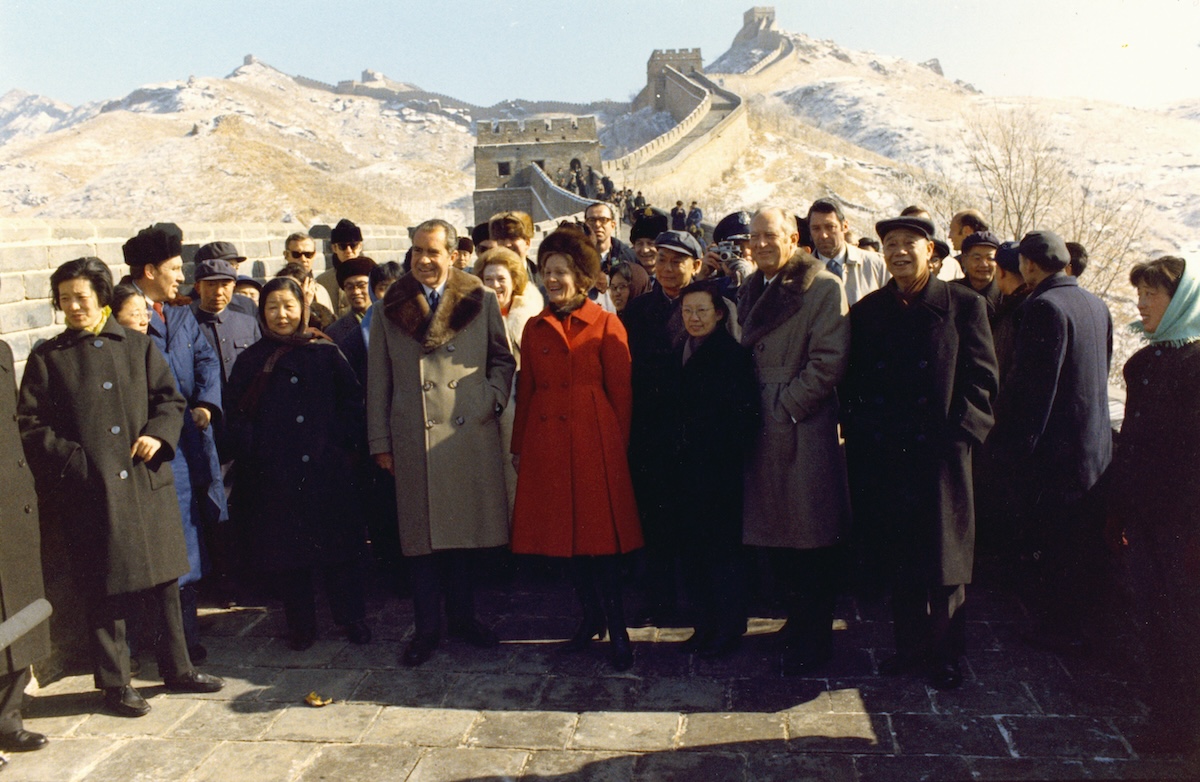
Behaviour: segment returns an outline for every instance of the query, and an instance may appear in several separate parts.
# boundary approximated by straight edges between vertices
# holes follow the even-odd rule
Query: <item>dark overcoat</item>
[[[851,333],[850,361],[840,392],[855,534],[871,573],[909,584],[950,585],[969,583],[972,577],[975,533],[971,449],[983,441],[993,424],[992,401],[996,393],[996,362],[983,298],[965,288],[933,278],[909,305],[901,302],[894,280],[866,297],[850,309]]]
[[[1099,298],[1079,286],[1076,278],[1060,272],[1038,283],[1020,308],[1013,363],[997,401],[996,426],[989,440],[989,451],[1031,500],[1068,501],[1080,499],[1096,484],[1112,459],[1112,431],[1108,405],[1108,373],[1112,352],[1112,323],[1109,311]]]
[[[34,474],[43,522],[59,527],[66,544],[71,567],[82,588],[109,595],[139,591],[176,579],[189,570],[171,464],[182,427],[185,404],[164,357],[147,336],[124,328],[110,317],[99,334],[69,330],[35,348],[27,361],[18,401],[18,416],[25,452]],[[132,443],[141,435],[154,436],[164,444],[149,462],[131,461]]]
[[[359,382],[365,389],[367,369],[367,348],[363,333],[360,319],[352,311],[336,321],[326,330],[326,334],[341,350],[344,356],[352,368]]]
[[[371,454],[391,453],[395,464],[395,488],[401,545],[405,556],[425,555],[439,550],[499,547],[509,542],[508,510],[499,415],[508,402],[515,366],[496,295],[475,276],[451,268],[437,311],[431,311],[421,284],[410,273],[393,283],[381,303],[383,309],[372,318],[368,355],[368,435]]]
[[[765,289],[763,273],[755,272],[741,288],[740,299],[744,320],[742,342],[753,354],[763,421],[745,475],[745,543],[758,546],[811,549],[836,545],[847,530],[849,515],[845,466],[837,435],[838,407],[837,386],[845,373],[850,344],[850,326],[843,284],[812,255],[799,250],[789,260]]]
[[[221,403],[222,369],[216,352],[203,333],[189,306],[183,305],[164,305],[165,323],[152,309],[147,333],[166,358],[175,379],[177,388],[188,403],[172,464],[189,561],[189,572],[180,579],[181,584],[194,582],[203,576],[205,559],[200,530],[206,521],[224,521],[229,517],[214,432],[223,425]],[[200,406],[206,407],[212,415],[211,425],[202,431],[195,425],[190,412]]]
[[[737,551],[742,542],[743,471],[758,430],[759,418],[759,389],[750,352],[739,344],[726,329],[718,327],[692,352],[685,365],[683,361],[684,344],[675,352],[679,367],[679,388],[677,429],[672,439],[673,457],[663,461],[664,479],[670,485],[681,488],[675,495],[673,511],[679,518],[678,526],[696,543],[702,546]]]
[[[36,600],[44,596],[40,542],[38,506],[33,477],[24,456],[16,414],[16,388],[12,350],[6,342],[0,341],[0,484],[3,488],[0,498],[0,620],[6,620]],[[0,663],[0,674],[17,672],[51,654],[48,624],[43,622],[4,651]]]
[[[250,542],[251,563],[270,572],[350,561],[365,548],[365,528],[358,484],[365,447],[365,427],[362,389],[339,349],[329,341],[317,340],[291,348],[267,337],[247,349],[238,360],[226,388],[227,429],[233,452],[236,523]],[[263,370],[274,355],[273,369],[266,375]]]
[[[642,537],[627,460],[627,449],[631,410],[630,361],[625,331],[618,317],[588,300],[563,321],[547,310],[527,321],[521,341],[523,361],[517,384],[516,408],[511,451],[521,456],[512,533],[512,550],[517,553],[564,557],[624,553],[642,546]]]

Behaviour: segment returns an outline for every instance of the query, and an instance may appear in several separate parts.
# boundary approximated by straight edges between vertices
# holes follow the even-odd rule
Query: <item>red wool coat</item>
[[[512,452],[521,456],[511,538],[514,553],[560,556],[622,554],[641,547],[643,542],[627,459],[632,403],[630,356],[625,329],[617,317],[588,300],[563,322],[546,310],[528,321],[521,340],[522,364],[518,377]]]

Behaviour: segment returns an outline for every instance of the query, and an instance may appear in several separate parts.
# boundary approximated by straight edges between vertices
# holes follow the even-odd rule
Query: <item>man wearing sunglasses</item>
[[[316,251],[315,241],[308,233],[297,232],[288,236],[285,242],[284,258],[286,263],[300,263],[311,273]],[[334,312],[333,298],[325,285],[319,284],[316,290],[315,300]],[[336,289],[336,273],[331,269],[316,278],[319,283],[326,273],[331,275]]]

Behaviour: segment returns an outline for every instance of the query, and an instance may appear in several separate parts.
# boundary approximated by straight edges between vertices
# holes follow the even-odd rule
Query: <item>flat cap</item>
[[[1056,233],[1046,230],[1035,230],[1026,234],[1019,243],[1019,253],[1043,268],[1058,269],[1066,267],[1070,262],[1070,254],[1063,239]]]
[[[238,277],[235,267],[227,260],[217,258],[204,260],[196,264],[194,271],[194,280],[198,282],[206,279],[236,281]]]
[[[684,231],[671,230],[659,233],[655,239],[656,247],[660,249],[666,248],[675,251],[692,258],[698,259],[704,257],[704,249],[698,240],[692,235]]]
[[[233,263],[240,263],[246,261],[246,257],[239,254],[236,248],[232,243],[224,241],[216,241],[205,244],[198,249],[193,260],[197,263],[213,259],[219,259]]]
[[[963,239],[961,245],[961,252],[965,255],[972,247],[979,246],[989,246],[995,248],[999,248],[1002,243],[996,235],[989,231],[977,231],[970,234]]]
[[[882,241],[890,231],[901,229],[907,229],[923,235],[928,239],[932,240],[936,238],[936,230],[934,225],[929,219],[913,216],[903,216],[876,222],[876,232]]]
[[[1020,275],[1019,262],[1019,257],[1020,253],[1018,243],[1014,241],[1008,241],[1002,243],[998,248],[996,253],[995,260],[996,264],[1001,268],[1010,273]]]

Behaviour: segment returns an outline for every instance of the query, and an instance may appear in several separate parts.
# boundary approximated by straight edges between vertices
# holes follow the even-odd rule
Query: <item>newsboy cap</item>
[[[196,264],[194,271],[194,280],[197,282],[208,279],[213,280],[237,281],[238,277],[236,269],[229,261],[219,258],[203,260]]]
[[[232,263],[240,263],[246,261],[246,257],[239,254],[236,248],[232,243],[224,241],[216,241],[205,244],[198,249],[193,259],[197,263],[214,259],[220,259]]]
[[[1002,243],[996,235],[989,231],[977,231],[970,234],[963,239],[961,245],[961,251],[964,255],[972,248],[979,245],[988,246],[995,248],[999,248]]]
[[[903,216],[884,220],[876,222],[876,232],[882,241],[890,231],[901,229],[907,229],[923,235],[928,239],[932,240],[936,238],[936,230],[934,225],[929,219],[913,216]]]
[[[1017,242],[1013,241],[1008,241],[1002,243],[997,250],[995,258],[996,264],[1001,268],[1010,273],[1020,275],[1019,262],[1019,246]]]
[[[1046,230],[1035,230],[1026,234],[1019,243],[1019,252],[1029,260],[1044,269],[1056,271],[1066,267],[1070,261],[1070,254],[1063,239],[1056,233]]]
[[[655,244],[658,249],[666,248],[692,258],[698,259],[704,257],[704,248],[694,236],[684,231],[670,230],[659,234],[655,239]]]

